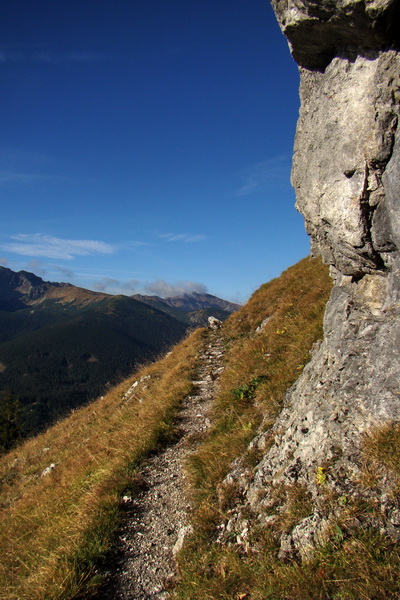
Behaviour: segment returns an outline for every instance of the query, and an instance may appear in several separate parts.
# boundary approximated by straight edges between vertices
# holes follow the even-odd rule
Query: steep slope
[[[201,523],[209,538],[199,557],[199,537],[190,548],[198,554],[194,561],[186,560],[185,589],[178,593],[178,598],[238,597],[260,599],[396,599],[400,597],[400,464],[400,408],[399,215],[400,163],[399,120],[400,60],[399,47],[400,3],[396,0],[369,1],[349,0],[272,0],[272,4],[301,71],[301,107],[296,136],[292,175],[299,210],[303,213],[314,251],[329,265],[334,284],[324,317],[324,339],[286,397],[283,408],[274,414],[264,408],[264,420],[245,457],[240,455],[223,482],[217,477],[210,486],[218,509],[228,509],[225,519],[216,516],[212,527],[204,525],[208,517],[200,510]],[[240,384],[238,393],[243,397],[254,395],[256,381]]]
[[[154,359],[184,336],[187,328],[183,323],[160,311],[128,297],[98,294],[66,284],[56,284],[45,282],[34,275],[26,272],[14,273],[8,269],[3,269],[0,289],[3,309],[0,313],[0,409],[3,397],[10,393],[19,400],[21,407],[20,426],[25,435],[35,432],[64,415],[69,411],[96,397],[104,390],[106,385],[114,384],[126,376],[141,364]]]
[[[399,49],[400,3],[396,0],[369,1],[349,0],[272,0],[272,5],[300,68],[301,109],[297,127],[292,174],[299,210],[303,213],[314,251],[329,265],[334,284],[324,317],[324,339],[286,397],[283,408],[274,414],[265,406],[264,421],[244,456],[239,453],[228,474],[216,476],[217,463],[207,470],[210,484],[203,484],[205,464],[218,454],[212,440],[204,447],[197,482],[199,493],[212,498],[215,512],[199,504],[198,524],[202,530],[187,547],[196,556],[184,559],[185,583],[177,592],[177,598],[316,599],[396,599],[400,597],[400,463],[400,396],[399,228],[400,150],[398,127],[400,107],[400,58]],[[245,398],[256,394],[260,402],[267,400],[259,379],[239,385],[237,393]],[[226,455],[227,437],[222,433],[220,447]]]
[[[139,466],[144,457],[176,439],[174,417],[183,399],[190,393],[198,353],[205,344],[201,332],[196,332],[182,342],[161,360],[144,368],[91,404],[78,410],[43,433],[29,440],[8,454],[0,457],[0,505],[2,526],[0,530],[0,600],[13,600],[20,598],[26,600],[58,600],[76,597],[85,590],[90,595],[98,580],[94,575],[94,559],[101,557],[108,547],[110,534],[119,522],[121,495],[135,495],[140,485]]]
[[[400,55],[398,51],[399,2],[313,1],[284,2],[273,0],[272,4],[300,67],[301,81],[301,107],[296,136],[292,175],[297,197],[297,206],[304,215],[314,249],[331,266],[334,288],[325,314],[323,343],[288,398],[287,405],[277,422],[275,443],[258,468],[248,496],[249,502],[257,511],[256,491],[263,488],[268,496],[271,482],[304,485],[315,501],[313,514],[282,537],[282,554],[306,556],[328,528],[337,509],[322,511],[318,508],[326,489],[317,482],[324,480],[333,494],[356,502],[361,494],[375,499],[385,517],[380,529],[398,540],[398,502],[384,496],[389,493],[382,481],[374,493],[359,489],[361,449],[365,434],[374,428],[400,421],[400,403],[398,383],[400,377],[399,246],[399,162],[400,142],[398,132]],[[365,524],[377,523],[375,518],[364,515]]]
[[[133,509],[138,498],[145,490],[142,458],[180,441],[179,427],[184,414],[179,413],[195,403],[196,389],[212,389],[214,379],[221,373],[220,358],[207,350],[209,337],[200,328],[161,360],[145,368],[93,403],[72,413],[68,418],[0,458],[0,500],[2,524],[0,535],[0,599],[7,600],[18,598],[58,600],[92,594],[99,582],[98,560],[109,550],[112,531],[118,524],[121,512]],[[196,516],[197,549],[186,555],[191,560],[203,552],[198,573],[206,586],[212,572],[203,543],[211,529],[211,545],[215,549],[215,529],[225,508],[211,504],[219,494],[214,486],[228,472],[231,461],[245,450],[268,406],[272,416],[276,414],[286,389],[296,378],[308,357],[308,351],[321,334],[322,313],[331,286],[326,270],[318,261],[306,259],[277,279],[261,287],[246,306],[232,316],[215,335],[214,347],[222,343],[226,350],[225,368],[220,379],[223,388],[215,409],[210,415],[212,444],[192,460],[198,471],[198,481],[203,482],[207,493],[199,492],[200,508],[204,510],[202,517]],[[187,597],[202,598],[203,587],[197,585],[198,574],[191,573],[178,589],[183,591],[195,581],[194,593]],[[189,444],[202,441],[199,430]],[[228,597],[237,597],[241,590],[237,586]],[[199,382],[199,375],[207,372],[208,376]],[[205,565],[208,575],[204,578],[201,572]],[[190,418],[199,419],[197,409]],[[214,566],[222,573],[221,566],[217,561]]]
[[[174,576],[175,568],[175,555],[182,543],[186,533],[190,530],[190,493],[184,467],[189,457],[193,455],[210,423],[210,411],[218,384],[218,379],[224,368],[224,338],[217,329],[203,332],[204,344],[199,353],[191,392],[184,400],[177,416],[178,430],[177,440],[148,459],[141,470],[141,485],[138,495],[125,497],[123,519],[114,539],[112,551],[104,560],[102,571],[106,573],[105,584],[96,596],[96,600],[122,600],[152,598],[164,598]]]
[[[189,466],[194,489],[193,536],[187,538],[180,559],[180,578],[173,593],[178,600],[304,600],[397,600],[400,596],[400,491],[399,312],[399,146],[397,125],[399,114],[399,2],[395,0],[273,0],[273,6],[300,66],[302,104],[297,133],[293,173],[298,206],[304,214],[314,248],[330,266],[335,283],[325,313],[323,341],[314,344],[321,333],[322,315],[330,286],[325,269],[317,262],[306,260],[257,292],[247,306],[224,323],[223,335],[227,337],[227,359],[209,433]],[[115,526],[119,491],[134,497],[140,487],[140,474],[131,474],[139,456],[174,437],[172,409],[188,395],[201,347],[200,335],[192,337],[182,354],[172,354],[109,397],[72,415],[67,421],[2,460],[4,523],[1,543],[4,598],[72,598],[99,581],[91,579],[94,558],[108,549],[106,514]],[[169,399],[155,417],[154,402]]]

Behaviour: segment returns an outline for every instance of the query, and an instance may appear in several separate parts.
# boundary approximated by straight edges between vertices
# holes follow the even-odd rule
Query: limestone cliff
[[[332,493],[346,499],[357,494],[356,485],[360,471],[360,447],[364,433],[373,427],[400,420],[399,250],[400,246],[400,132],[398,127],[400,95],[399,1],[393,0],[271,0],[283,33],[287,36],[292,54],[299,65],[301,77],[301,106],[295,142],[292,176],[297,198],[297,207],[304,216],[313,249],[330,265],[335,284],[326,310],[323,341],[287,398],[286,405],[274,428],[274,444],[257,467],[252,480],[242,484],[245,500],[259,516],[260,522],[273,522],[275,508],[270,489],[277,485],[289,485],[296,482],[307,487],[314,499],[314,513],[282,537],[282,556],[297,554],[306,555],[321,536],[330,517],[320,509],[323,477]],[[376,499],[385,517],[385,530],[394,538],[400,538],[399,507],[394,499],[382,493],[382,486]],[[252,446],[266,447],[265,435],[261,433]]]

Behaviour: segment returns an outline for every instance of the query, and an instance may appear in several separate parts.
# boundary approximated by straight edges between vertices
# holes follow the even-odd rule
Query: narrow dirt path
[[[125,515],[116,536],[115,546],[107,562],[106,585],[97,596],[95,600],[164,600],[168,598],[168,584],[174,576],[175,563],[174,557],[190,527],[189,522],[190,505],[184,471],[184,465],[189,455],[195,451],[198,444],[199,435],[207,429],[210,423],[208,415],[216,390],[218,378],[223,369],[223,344],[219,330],[208,330],[203,349],[199,356],[199,364],[196,375],[193,394],[185,399],[178,416],[178,425],[181,435],[178,442],[147,460],[142,469],[143,484],[139,493],[133,500],[125,497],[124,506]]]

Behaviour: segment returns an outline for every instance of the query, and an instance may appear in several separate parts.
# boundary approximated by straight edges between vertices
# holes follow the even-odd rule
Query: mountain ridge
[[[40,277],[30,272],[23,270],[16,272],[4,266],[0,266],[0,310],[16,310],[28,306],[33,306],[45,300],[57,300],[62,303],[90,304],[92,302],[103,300],[111,295],[100,292],[96,292],[83,288],[77,287],[72,284],[63,282],[53,282],[45,281]]]
[[[33,273],[25,270],[17,272],[0,265],[0,310],[15,310],[27,306],[33,306],[46,300],[56,300],[62,303],[75,303],[76,306],[88,304],[119,296],[126,296],[122,294],[110,294],[99,292],[76,286],[70,283],[46,281]],[[207,293],[200,293],[194,292],[164,298],[157,295],[134,294],[127,297],[167,312],[168,308],[177,308],[187,312],[214,308],[226,312],[227,316],[240,308],[239,304],[228,301]]]
[[[231,314],[227,310],[204,307],[211,298],[214,305],[236,307],[228,302],[209,295],[183,299],[178,299],[179,308],[172,306],[174,298],[167,300],[147,298],[147,302],[124,295],[112,295],[80,288],[68,283],[47,282],[34,274],[26,271],[15,272],[5,267],[0,267],[0,409],[9,391],[20,401],[22,411],[21,424],[24,434],[33,434],[68,412],[96,398],[106,387],[126,377],[142,364],[154,360],[183,338],[189,328],[206,324],[210,314],[224,321]],[[195,310],[186,310],[181,306],[185,300],[188,308],[203,307]]]
[[[213,295],[206,293],[191,292],[175,296],[163,298],[159,296],[136,294],[130,297],[138,299],[144,302],[151,302],[153,299],[172,307],[182,308],[186,310],[193,310],[205,308],[216,308],[225,310],[230,313],[239,309],[240,305],[217,297]]]
[[[74,409],[97,397],[108,385],[128,376],[139,365],[155,359],[183,338],[188,326],[165,312],[123,295],[116,296],[95,292],[66,283],[45,282],[40,277],[25,271],[15,272],[3,267],[0,272],[0,407],[9,393],[19,400],[21,411],[21,428],[23,435],[32,435]]]
[[[208,317],[213,316],[223,321],[231,314],[239,309],[240,305],[217,297],[206,293],[191,292],[180,296],[169,297],[163,298],[159,296],[153,296],[136,294],[131,297],[163,311],[180,320],[192,326],[203,326],[207,325]]]

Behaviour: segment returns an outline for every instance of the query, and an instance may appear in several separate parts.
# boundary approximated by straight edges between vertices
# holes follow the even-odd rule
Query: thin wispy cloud
[[[33,272],[37,275],[41,277],[45,276],[47,272],[46,269],[43,264],[40,260],[32,259],[27,264],[26,269]]]
[[[242,171],[240,174],[244,182],[238,190],[235,195],[240,196],[248,195],[252,193],[268,189],[268,187],[280,180],[281,181],[289,181],[291,164],[289,156],[278,156],[256,164]]]
[[[0,265],[4,267],[7,267],[9,265],[9,261],[6,258],[0,257]]]
[[[6,251],[26,256],[66,260],[71,260],[77,256],[93,255],[100,254],[113,254],[116,250],[114,246],[98,240],[76,240],[59,238],[43,234],[18,234],[10,237],[11,241],[4,244],[0,244],[0,249]]]
[[[0,185],[29,185],[39,183],[46,180],[53,179],[55,177],[48,175],[39,174],[31,173],[24,173],[13,171],[8,171],[2,170],[0,173]]]
[[[38,259],[30,259],[23,268],[28,271],[33,273],[43,278],[46,277],[51,278],[52,282],[54,280],[59,281],[59,277],[58,274],[61,274],[65,281],[71,282],[70,281],[75,278],[74,272],[70,269],[57,265],[50,263],[44,263]]]
[[[94,288],[98,291],[110,293],[115,294],[120,294],[131,295],[137,292],[138,286],[140,282],[137,280],[121,281],[114,278],[109,277],[105,277],[100,280],[94,282]]]
[[[136,250],[140,248],[147,246],[151,246],[150,245],[149,243],[136,240],[132,240],[128,241],[122,242],[118,244],[118,249],[123,250]]]
[[[164,280],[160,279],[144,285],[144,289],[145,293],[164,297],[170,297],[179,296],[195,292],[200,293],[207,293],[207,287],[201,283],[189,281],[182,281],[172,284]]]
[[[106,57],[98,53],[83,50],[67,51],[58,51],[54,49],[45,48],[37,46],[17,46],[4,46],[0,47],[0,64],[17,63],[45,63],[50,64],[73,63],[91,63],[104,60]]]
[[[180,234],[168,233],[160,234],[159,235],[160,238],[168,242],[181,242],[190,243],[199,242],[205,240],[205,235],[201,234],[194,234],[184,233]]]
[[[75,278],[75,273],[70,269],[60,266],[56,265],[52,265],[52,269],[58,272],[69,281]]]

